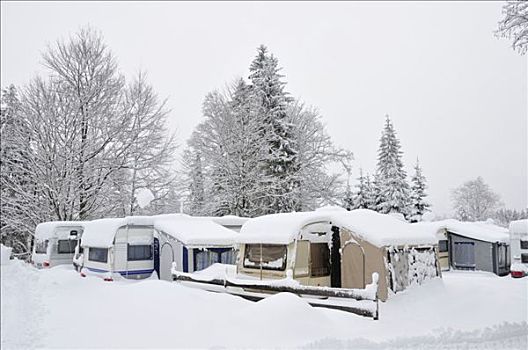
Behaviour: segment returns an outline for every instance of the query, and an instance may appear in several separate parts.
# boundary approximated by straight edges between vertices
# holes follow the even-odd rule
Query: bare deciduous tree
[[[528,1],[524,0],[510,0],[505,3],[502,10],[504,17],[499,23],[496,35],[503,38],[512,39],[512,48],[517,51],[522,55],[524,55],[528,49]]]
[[[465,182],[464,184],[452,191],[453,208],[455,209],[458,219],[465,221],[478,221],[485,220],[493,216],[495,210],[500,203],[500,199],[499,195],[492,191],[488,185],[484,181],[481,176],[477,178],[477,179]]]

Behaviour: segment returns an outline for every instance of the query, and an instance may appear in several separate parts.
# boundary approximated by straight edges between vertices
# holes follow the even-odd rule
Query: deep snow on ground
[[[105,282],[96,277],[81,278],[69,265],[39,271],[19,261],[13,261],[1,267],[1,349],[42,347],[51,348],[141,348],[230,348],[234,347],[267,348],[333,348],[380,349],[390,348],[407,349],[445,349],[458,348],[481,349],[528,348],[528,278],[515,279],[476,272],[445,272],[443,280],[437,279],[393,296],[385,303],[380,303],[380,317],[378,321],[339,311],[313,308],[297,296],[285,293],[276,295],[256,303],[229,295],[206,292],[159,280]]]

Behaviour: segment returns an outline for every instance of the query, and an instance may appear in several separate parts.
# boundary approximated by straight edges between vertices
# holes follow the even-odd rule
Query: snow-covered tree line
[[[512,48],[517,51],[523,56],[528,50],[528,0],[508,0],[504,5],[502,10],[503,18],[499,21],[496,35],[503,38],[512,39]]]
[[[176,199],[172,166],[175,147],[174,137],[167,131],[166,122],[168,110],[141,73],[132,81],[127,83],[118,68],[116,60],[98,32],[86,27],[65,41],[59,41],[43,54],[43,61],[48,73],[46,77],[37,77],[18,90],[12,86],[2,91],[1,126],[1,189],[1,240],[19,251],[28,251],[31,234],[38,222],[53,220],[80,220],[118,215],[171,211]],[[138,208],[137,193],[146,188],[154,194],[152,205],[144,209]]]
[[[224,92],[215,91],[208,94],[203,104],[204,121],[199,124],[191,136],[184,157],[184,163],[189,184],[188,211],[195,215],[225,215],[230,214],[250,217],[273,213],[314,209],[323,203],[336,203],[341,185],[339,174],[331,174],[328,167],[333,163],[348,163],[352,156],[350,152],[335,147],[322,122],[318,111],[292,98],[285,90],[286,85],[281,74],[278,59],[261,45],[249,69],[250,73],[248,80],[238,79]]]
[[[426,179],[417,160],[412,177],[409,184],[402,160],[403,153],[393,125],[388,115],[387,115],[379,146],[377,168],[373,176],[366,174],[360,168],[360,175],[357,182],[355,191],[347,189],[343,201],[344,205],[348,210],[365,208],[384,213],[400,213],[408,220],[412,222],[420,221],[424,213],[430,210],[430,205],[426,200]]]

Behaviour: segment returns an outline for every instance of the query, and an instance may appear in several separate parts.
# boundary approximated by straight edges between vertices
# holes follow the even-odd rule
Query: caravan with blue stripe
[[[204,269],[215,263],[236,264],[236,241],[237,233],[215,222],[209,218],[192,217],[184,214],[167,214],[154,216],[133,216],[122,218],[113,218],[94,220],[87,223],[81,241],[83,252],[78,261],[81,261],[81,276],[95,275],[111,281],[117,278],[136,279],[141,279],[152,277],[172,281],[172,268],[184,272],[192,272]]]

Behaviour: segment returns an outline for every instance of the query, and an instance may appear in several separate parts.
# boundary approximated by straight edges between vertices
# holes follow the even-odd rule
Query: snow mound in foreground
[[[469,350],[494,349],[516,349],[523,350],[528,348],[528,325],[526,322],[520,323],[510,323],[506,322],[499,325],[478,330],[472,331],[465,331],[455,330],[450,328],[439,331],[438,336],[399,337],[393,340],[381,342],[374,342],[363,338],[357,339],[348,339],[344,340],[332,338],[327,338],[310,343],[301,348],[308,349],[406,349],[430,349],[434,350],[443,349],[465,349]]]

